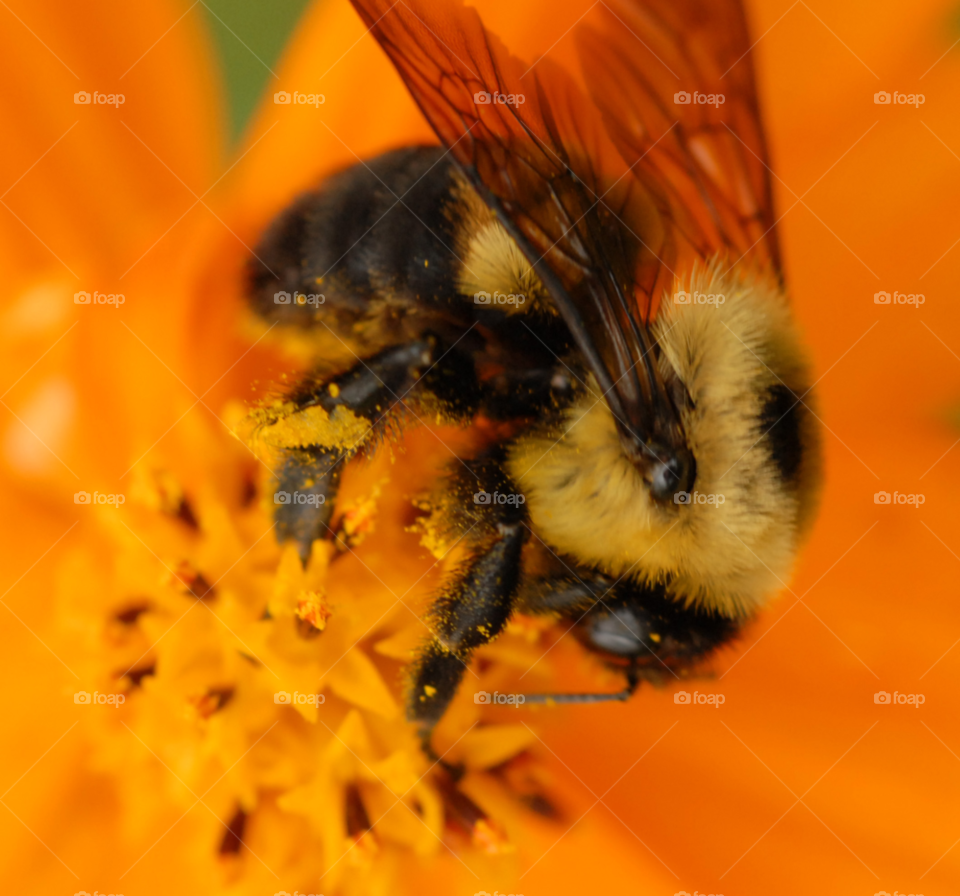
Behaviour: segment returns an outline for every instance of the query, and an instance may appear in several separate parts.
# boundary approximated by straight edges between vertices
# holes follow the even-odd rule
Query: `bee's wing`
[[[351,0],[378,41],[388,53],[431,125],[538,272],[594,373],[624,436],[668,448],[684,444],[677,413],[661,380],[645,322],[652,310],[651,298],[673,282],[673,263],[679,248],[690,252],[685,236],[672,227],[669,196],[649,174],[633,177],[607,133],[600,113],[563,70],[544,59],[531,68],[512,56],[496,37],[486,31],[476,11],[457,0]]]
[[[587,84],[610,134],[624,158],[642,179],[654,178],[668,194],[671,219],[702,257],[723,251],[734,261],[745,260],[780,275],[780,255],[774,224],[766,144],[760,121],[747,27],[740,0],[606,0],[598,6],[599,25],[578,28],[577,39]]]

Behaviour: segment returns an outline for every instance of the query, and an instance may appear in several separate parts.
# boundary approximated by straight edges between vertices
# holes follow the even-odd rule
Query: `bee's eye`
[[[696,467],[694,457],[687,451],[680,451],[674,453],[658,452],[658,456],[651,466],[649,474],[649,486],[652,496],[658,500],[671,501],[676,493],[689,491],[695,479]]]

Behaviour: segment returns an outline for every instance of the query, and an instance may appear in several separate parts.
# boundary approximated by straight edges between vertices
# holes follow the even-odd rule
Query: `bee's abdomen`
[[[302,195],[272,223],[258,247],[250,268],[250,295],[255,311],[268,319],[308,326],[325,313],[360,315],[369,313],[371,300],[381,299],[398,306],[408,303],[452,303],[459,265],[454,249],[456,210],[452,194],[455,174],[452,162],[441,147],[413,147],[390,152],[330,177],[315,191]]]

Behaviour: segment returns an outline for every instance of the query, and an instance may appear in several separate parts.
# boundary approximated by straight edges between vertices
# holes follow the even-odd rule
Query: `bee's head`
[[[810,408],[809,375],[796,330],[782,292],[766,281],[721,276],[714,265],[694,271],[687,285],[692,301],[677,304],[667,299],[650,331],[659,349],[658,372],[674,403],[683,431],[683,443],[632,440],[607,403],[590,394],[568,411],[562,436],[517,445],[511,465],[526,494],[531,517],[550,544],[609,574],[664,585],[673,600],[737,617],[750,612],[787,582],[801,535],[813,515],[819,475],[817,420]]]
[[[721,276],[713,265],[693,272],[688,288],[689,303],[666,302],[653,328],[660,348],[663,378],[677,377],[686,395],[680,413],[695,474],[673,497],[675,521],[663,538],[671,557],[652,568],[672,581],[670,588],[676,598],[738,614],[749,612],[770,594],[786,585],[799,541],[812,516],[818,490],[820,461],[817,417],[811,409],[810,377],[796,328],[782,292],[765,281]]]

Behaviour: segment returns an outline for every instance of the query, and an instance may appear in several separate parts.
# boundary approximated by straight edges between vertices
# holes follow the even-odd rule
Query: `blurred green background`
[[[274,70],[289,36],[310,0],[201,0],[200,8],[204,11],[220,60],[227,92],[228,112],[228,132],[233,143],[237,140],[268,81],[273,79],[270,69]]]

